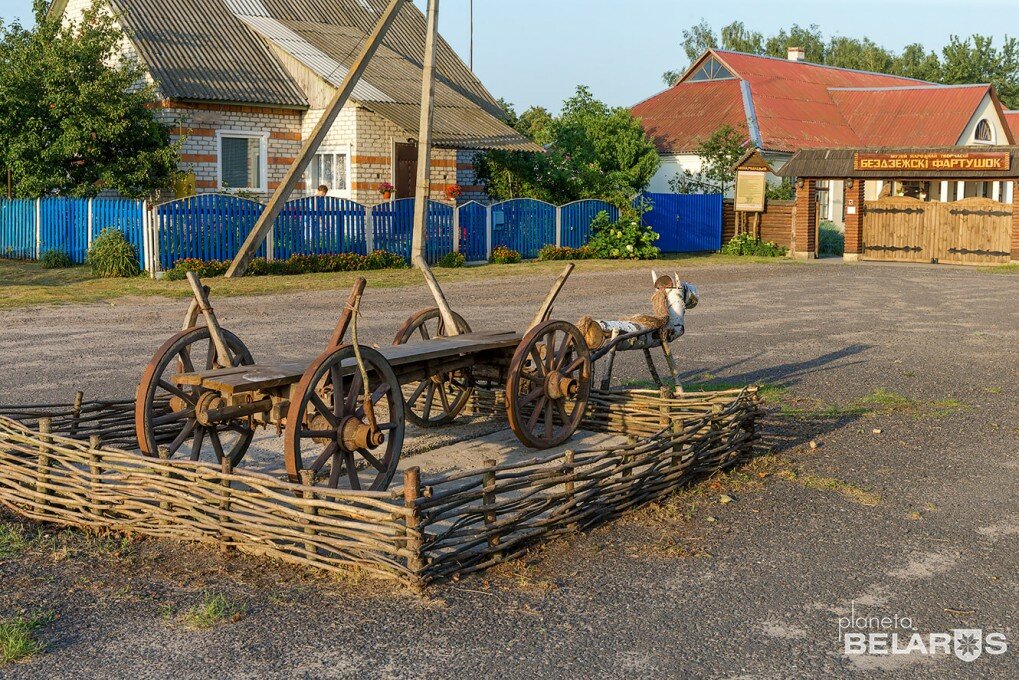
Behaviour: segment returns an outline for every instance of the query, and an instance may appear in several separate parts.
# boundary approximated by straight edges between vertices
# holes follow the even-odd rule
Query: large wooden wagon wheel
[[[579,426],[587,405],[591,385],[592,363],[589,350],[582,334],[573,324],[561,321],[546,321],[533,328],[521,341],[511,361],[506,388],[507,413],[510,426],[521,442],[531,447],[542,449],[557,446],[570,438]]]
[[[172,337],[159,348],[147,366],[137,389],[135,409],[135,425],[139,448],[146,456],[157,456],[159,444],[165,444],[171,456],[186,456],[193,460],[208,459],[221,461],[226,455],[234,466],[243,458],[253,437],[253,431],[248,418],[212,423],[202,421],[202,413],[215,406],[211,401],[219,398],[218,394],[196,386],[176,385],[173,380],[174,375],[244,365],[252,365],[254,361],[249,351],[237,336],[223,329],[224,339],[231,356],[227,358],[220,357],[207,327],[201,326],[182,331]]]
[[[417,426],[427,428],[442,426],[452,422],[466,405],[474,389],[473,379],[468,369],[445,373],[439,373],[419,382],[409,383],[403,387],[407,405],[407,418]],[[401,326],[394,339],[394,345],[402,345],[447,336],[445,325],[438,308],[430,308],[414,314]],[[469,325],[458,313],[452,313],[460,334],[472,332]]]
[[[337,488],[343,476],[351,489],[380,491],[387,488],[397,470],[405,432],[404,400],[397,377],[387,360],[375,349],[360,347],[368,378],[368,391],[371,408],[366,408],[364,383],[355,361],[354,347],[348,345],[322,354],[307,370],[292,392],[285,434],[285,464],[290,479],[299,484],[301,470],[312,470],[316,476],[328,474],[328,487]]]

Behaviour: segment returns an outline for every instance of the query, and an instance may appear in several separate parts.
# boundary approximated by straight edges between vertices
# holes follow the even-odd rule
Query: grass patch
[[[92,277],[87,267],[78,266],[67,269],[44,269],[38,263],[0,259],[0,285],[5,293],[0,299],[0,310],[43,304],[90,303],[130,296],[157,297],[179,299],[191,297],[190,285],[185,281],[155,280],[142,276],[125,279],[97,279]],[[419,271],[411,269],[278,276],[246,277],[238,279],[209,279],[215,297],[276,294],[309,291],[349,290],[357,276],[363,275],[374,289],[420,285],[423,281]],[[482,281],[511,276],[546,277],[550,279],[560,273],[564,263],[531,261],[513,265],[489,265],[452,269],[436,269],[434,273],[439,282]],[[601,260],[587,260],[578,266],[585,272],[667,268],[675,264],[686,267],[755,262],[754,258],[732,257],[714,254],[704,255],[668,255],[657,261]],[[760,258],[760,262],[772,264],[793,263],[786,259]]]
[[[235,602],[222,593],[213,593],[205,596],[202,601],[185,612],[182,619],[185,624],[196,629],[208,629],[226,623],[233,623],[243,619],[247,612],[247,607],[242,603]]]
[[[837,478],[807,473],[796,470],[782,470],[779,475],[806,488],[815,490],[836,492],[853,501],[869,507],[880,505],[882,499],[879,494]]]
[[[44,650],[45,645],[37,639],[34,634],[41,627],[51,622],[54,618],[51,613],[46,612],[27,616],[21,616],[5,621],[0,621],[0,666],[35,656]]]
[[[27,547],[29,542],[22,527],[17,524],[5,522],[0,522],[0,558],[10,557],[19,553]]]
[[[1012,263],[1010,264],[1006,264],[990,267],[980,267],[979,270],[991,274],[1012,274],[1019,273],[1019,264]]]

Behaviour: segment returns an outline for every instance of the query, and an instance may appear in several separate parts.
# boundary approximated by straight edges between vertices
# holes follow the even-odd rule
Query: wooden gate
[[[937,262],[967,264],[989,264],[1008,263],[1010,258],[1013,206],[984,198],[970,198],[950,203],[926,202],[907,197],[889,197],[866,202],[863,224],[863,259],[911,262]]]

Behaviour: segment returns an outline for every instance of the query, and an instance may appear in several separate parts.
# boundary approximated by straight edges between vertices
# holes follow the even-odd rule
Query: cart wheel
[[[171,456],[187,456],[192,460],[221,460],[228,455],[232,465],[237,465],[246,453],[254,434],[247,418],[204,426],[197,421],[196,410],[200,399],[212,398],[217,393],[195,386],[180,386],[173,384],[172,379],[176,374],[253,364],[254,360],[245,345],[231,332],[223,330],[224,339],[232,356],[226,362],[220,358],[206,326],[188,329],[173,336],[157,351],[147,366],[137,389],[135,409],[135,426],[139,449],[146,456],[157,456],[160,443],[167,446]]]
[[[439,373],[425,380],[406,384],[404,390],[407,406],[407,419],[419,427],[428,428],[446,425],[453,421],[466,405],[474,389],[474,384],[469,369],[447,373]],[[433,338],[446,337],[444,322],[438,309],[432,308],[417,313],[408,319],[397,333],[393,345],[400,345],[429,340]],[[460,315],[453,312],[459,333],[471,333],[471,327]]]
[[[533,448],[544,449],[559,445],[571,437],[578,427],[584,414],[590,391],[592,364],[589,351],[582,334],[573,324],[561,321],[546,321],[528,332],[521,341],[511,360],[506,389],[507,414],[510,426],[521,442]]]
[[[360,350],[368,377],[368,388],[377,427],[373,432],[365,409],[363,380],[356,364],[353,346],[347,345],[323,354],[307,370],[292,392],[285,434],[285,465],[291,481],[301,483],[300,472],[308,468],[318,475],[323,474],[328,462],[328,487],[338,488],[343,470],[350,489],[380,491],[388,487],[397,470],[405,432],[404,401],[398,380],[388,361],[376,350],[362,346]]]

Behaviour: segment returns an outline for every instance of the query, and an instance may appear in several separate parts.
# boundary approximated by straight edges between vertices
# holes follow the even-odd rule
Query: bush
[[[403,257],[385,251],[377,250],[368,255],[362,255],[355,253],[345,253],[330,255],[294,255],[286,260],[267,261],[263,258],[257,258],[251,261],[247,270],[248,276],[290,275],[404,268],[408,265]],[[176,261],[172,269],[165,272],[164,277],[168,280],[183,280],[189,272],[194,272],[201,278],[223,276],[230,266],[230,261],[207,261],[191,258]]]
[[[820,256],[842,256],[844,253],[844,234],[832,221],[824,220],[819,224],[818,239],[818,251]]]
[[[786,248],[779,246],[773,242],[765,242],[747,233],[736,234],[722,249],[721,253],[726,255],[743,256],[776,257],[780,257],[786,255]]]
[[[86,261],[95,276],[102,278],[125,278],[140,275],[137,250],[124,236],[119,230],[112,228],[107,228],[102,230],[99,236],[95,238],[87,254]]]
[[[462,253],[456,252],[449,252],[438,263],[438,267],[449,268],[460,268],[465,266],[466,262],[466,258]]]
[[[660,236],[648,226],[642,223],[640,210],[629,205],[620,209],[619,221],[613,223],[606,211],[600,212],[591,223],[592,236],[587,247],[593,257],[605,259],[637,259],[642,260],[659,258],[660,249],[654,245]]]
[[[40,259],[41,266],[46,269],[54,269],[69,268],[75,265],[68,254],[61,250],[50,249],[44,252]]]
[[[496,246],[493,250],[490,262],[494,264],[514,264],[522,262],[522,255],[517,251],[504,246]]]
[[[538,260],[543,261],[574,260],[592,259],[593,255],[590,249],[586,246],[582,246],[578,248],[574,248],[566,246],[557,246],[549,244],[543,247],[538,254]]]

